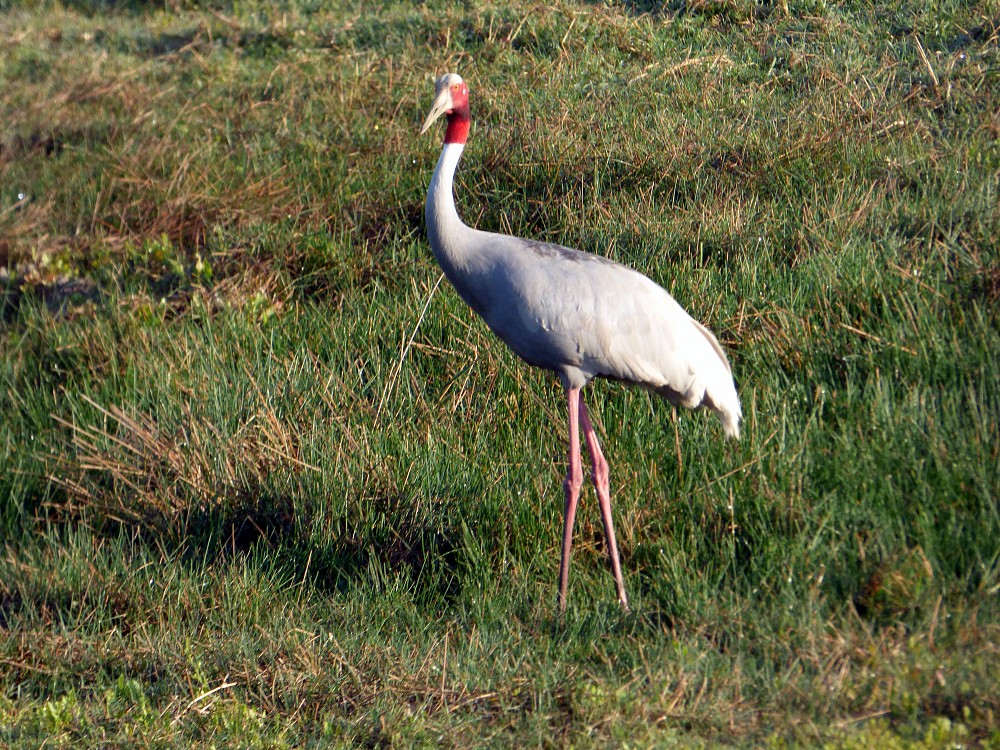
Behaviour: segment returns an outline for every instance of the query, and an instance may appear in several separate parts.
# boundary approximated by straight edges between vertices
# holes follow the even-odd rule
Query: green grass
[[[0,1],[0,744],[11,747],[576,746],[911,748],[1000,747],[996,674],[1000,668],[1000,389],[1000,8],[993,2],[618,2],[496,3]],[[719,335],[732,357],[746,416],[742,440],[728,444],[708,414],[678,413],[644,392],[598,382],[587,390],[612,468],[613,500],[632,614],[617,608],[592,493],[583,496],[566,617],[554,608],[565,454],[562,393],[554,378],[520,364],[440,279],[424,237],[422,205],[441,136],[417,137],[437,73],[457,69],[470,83],[475,126],[458,178],[458,206],[469,224],[578,246],[632,265],[658,281]]]

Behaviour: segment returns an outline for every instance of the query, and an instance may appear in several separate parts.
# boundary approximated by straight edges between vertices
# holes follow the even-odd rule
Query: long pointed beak
[[[436,120],[442,115],[452,109],[452,100],[450,91],[446,86],[438,93],[426,118],[420,131],[420,134],[425,133],[433,123]]]

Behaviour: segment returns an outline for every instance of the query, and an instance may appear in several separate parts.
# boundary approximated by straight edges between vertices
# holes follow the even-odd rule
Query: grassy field
[[[985,2],[690,0],[686,2],[465,2],[0,0],[0,745],[11,747],[573,746],[654,747],[1000,748],[1000,513],[1000,5]],[[459,210],[470,225],[565,243],[630,264],[657,280],[718,334],[731,355],[746,415],[742,440],[727,444],[710,414],[677,413],[648,393],[599,382],[587,390],[612,468],[612,494],[632,614],[617,608],[594,495],[584,489],[566,618],[555,607],[565,451],[563,396],[555,378],[519,363],[444,283],[424,238],[423,201],[442,135],[417,137],[438,73],[459,71],[472,88],[473,132],[457,181]]]

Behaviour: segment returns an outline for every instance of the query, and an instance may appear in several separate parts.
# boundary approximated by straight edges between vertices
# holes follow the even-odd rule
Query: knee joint
[[[564,488],[568,491],[579,492],[583,483],[583,476],[582,469],[575,467],[575,471],[571,469],[568,473],[564,481]]]
[[[591,477],[595,484],[606,484],[609,480],[609,467],[607,462],[602,456],[600,460],[596,461],[592,467]]]

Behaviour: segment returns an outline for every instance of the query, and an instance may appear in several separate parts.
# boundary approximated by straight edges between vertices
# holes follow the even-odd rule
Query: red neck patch
[[[471,122],[468,92],[468,88],[464,81],[452,88],[452,108],[447,115],[447,125],[444,143],[466,144]]]
[[[464,115],[458,111],[453,112],[447,116],[447,125],[444,142],[447,144],[465,144],[470,130],[471,120],[468,110],[468,106],[466,104]]]

